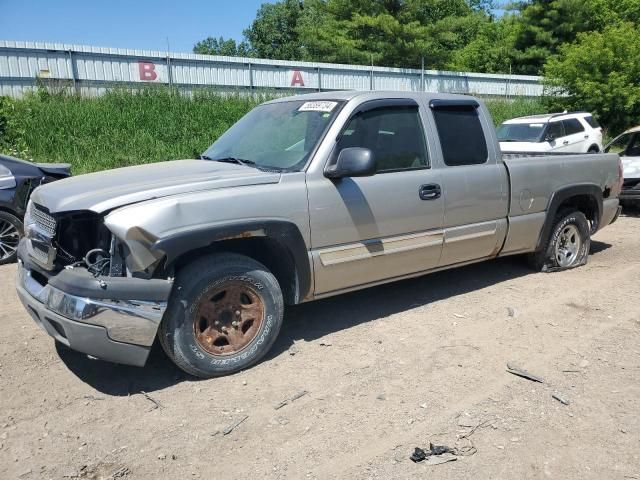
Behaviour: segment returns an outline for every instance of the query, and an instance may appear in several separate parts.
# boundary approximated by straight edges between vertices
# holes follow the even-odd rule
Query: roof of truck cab
[[[337,100],[347,101],[361,97],[365,100],[372,100],[392,98],[407,98],[432,100],[433,99],[463,99],[476,98],[468,95],[438,93],[420,92],[384,91],[332,91],[330,92],[318,92],[278,98],[264,103],[264,104],[294,101]]]
[[[623,134],[633,133],[640,132],[640,126],[635,126],[637,127],[633,127],[623,132]]]

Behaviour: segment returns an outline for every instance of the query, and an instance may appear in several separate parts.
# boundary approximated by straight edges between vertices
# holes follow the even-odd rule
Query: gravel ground
[[[532,275],[518,258],[508,258],[384,286],[288,309],[281,337],[268,358],[253,369],[225,378],[197,382],[177,370],[157,348],[145,369],[100,362],[55,345],[28,317],[14,293],[15,266],[0,267],[0,479],[126,478],[155,480],[164,478],[365,479],[557,478],[562,479],[640,479],[640,217],[624,217],[595,236],[588,265],[568,272]],[[462,454],[450,463],[434,465],[409,461],[414,446],[428,447],[430,442],[457,447]],[[544,385],[505,372],[509,361],[545,379]],[[564,405],[551,396],[556,392],[571,403]]]

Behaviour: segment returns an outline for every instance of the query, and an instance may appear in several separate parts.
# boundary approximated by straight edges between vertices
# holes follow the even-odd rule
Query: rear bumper
[[[106,299],[104,290],[96,292],[92,299],[90,288],[85,281],[84,290],[81,295],[69,293],[73,289],[70,285],[65,291],[56,287],[62,282],[55,282],[55,276],[46,279],[33,270],[19,255],[19,261],[16,285],[19,298],[36,323],[53,338],[73,349],[101,359],[117,363],[140,366],[145,364],[166,307],[166,301]],[[58,276],[70,278],[63,271]],[[135,283],[139,279],[132,279]]]
[[[624,190],[624,189],[620,192],[619,198],[621,202],[632,201],[640,201],[640,189],[628,189]]]
[[[616,221],[620,213],[621,208],[620,207],[619,201],[616,197],[615,199],[607,199],[603,201],[603,211],[601,220],[600,225],[600,229]]]

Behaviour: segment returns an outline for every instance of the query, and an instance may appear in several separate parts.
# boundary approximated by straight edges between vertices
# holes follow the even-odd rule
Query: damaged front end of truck
[[[160,262],[161,253],[150,253],[149,245],[154,241],[142,231],[135,232],[128,243],[111,232],[104,216],[91,211],[76,211],[53,214],[44,207],[32,201],[29,205],[25,217],[25,237],[19,247],[19,259],[17,288],[20,299],[37,324],[58,341],[79,351],[107,360],[139,366],[144,365],[166,307],[172,284],[171,279],[153,278],[154,267]]]

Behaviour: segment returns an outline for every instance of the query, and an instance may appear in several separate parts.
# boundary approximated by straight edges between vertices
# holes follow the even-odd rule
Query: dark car
[[[0,155],[0,265],[13,262],[16,258],[17,247],[23,233],[23,225],[22,221],[30,194],[39,185],[71,176],[70,165],[66,164],[41,164],[24,161],[10,156]]]

